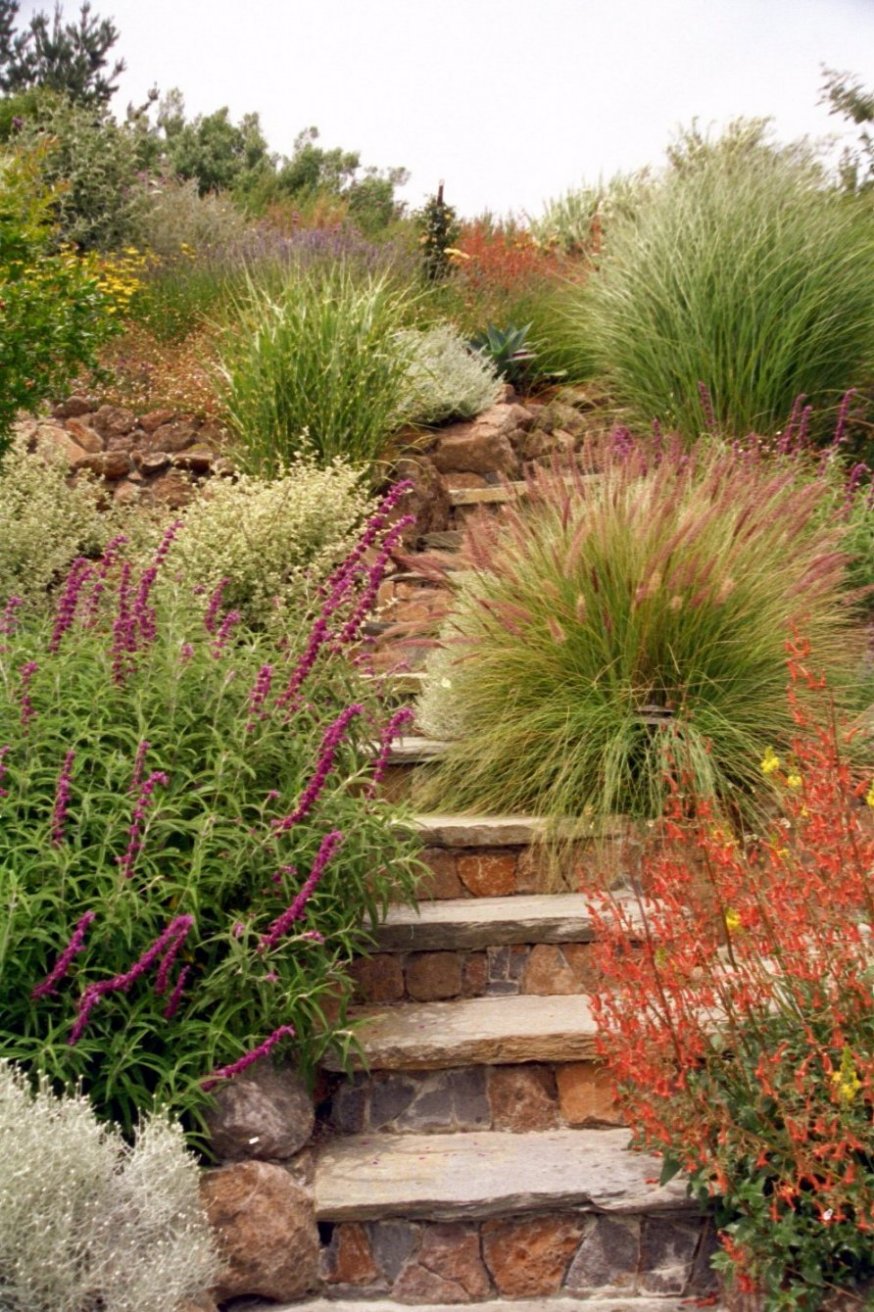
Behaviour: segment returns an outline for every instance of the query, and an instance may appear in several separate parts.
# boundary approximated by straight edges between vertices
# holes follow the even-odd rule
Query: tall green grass
[[[734,152],[716,147],[700,153],[693,166],[668,172],[631,216],[616,215],[608,231],[599,269],[575,300],[579,334],[592,350],[616,400],[637,422],[666,421],[692,440],[711,425],[699,398],[699,382],[709,391],[717,426],[724,433],[773,432],[783,423],[797,394],[804,392],[828,421],[828,410],[849,387],[865,383],[874,362],[874,224],[869,203],[828,190],[818,169],[804,153],[758,148]]]
[[[240,459],[248,472],[272,478],[300,452],[302,435],[321,463],[337,457],[368,465],[377,459],[402,415],[411,347],[400,331],[409,316],[408,294],[386,275],[360,276],[341,263],[331,270],[301,271],[291,276],[279,293],[250,282],[235,325],[226,335],[221,364],[226,409],[238,437]]]
[[[666,775],[681,777],[732,816],[756,814],[764,779],[759,765],[768,746],[780,752],[794,729],[785,696],[785,641],[796,630],[810,638],[813,666],[827,671],[839,698],[846,695],[859,661],[859,642],[842,588],[842,526],[813,523],[821,488],[742,453],[703,445],[688,457],[677,444],[654,467],[652,453],[638,446],[608,455],[596,476],[552,475],[533,484],[527,503],[500,522],[483,520],[468,529],[461,586],[420,709],[420,722],[429,733],[457,733],[424,803],[487,812],[530,812],[561,822],[592,821],[617,813],[653,818],[662,810]]]

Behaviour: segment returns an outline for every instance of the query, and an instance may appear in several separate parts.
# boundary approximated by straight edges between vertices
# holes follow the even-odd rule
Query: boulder
[[[312,1098],[304,1082],[296,1072],[278,1069],[269,1064],[258,1063],[244,1074],[223,1085],[217,1091],[214,1104],[207,1116],[213,1151],[221,1161],[236,1161],[250,1159],[286,1159],[298,1152],[311,1137],[314,1126],[314,1112]]]
[[[136,427],[136,418],[132,411],[119,406],[103,405],[91,416],[91,427],[103,438],[114,436],[124,435],[131,432]]]
[[[103,448],[103,440],[93,427],[83,418],[73,417],[65,421],[65,428],[70,437],[86,452],[92,454],[100,452]]]
[[[301,1298],[314,1289],[318,1281],[319,1241],[313,1198],[281,1166],[251,1160],[204,1173],[201,1182],[201,1198],[217,1238],[224,1267],[212,1293],[217,1302],[239,1297],[258,1297],[283,1302]]]
[[[74,394],[53,407],[52,413],[55,418],[64,420],[89,414],[96,407],[93,399],[82,395]]]
[[[432,462],[426,456],[407,456],[398,461],[396,468],[397,481],[408,479],[414,483],[414,488],[399,504],[399,513],[414,515],[415,523],[404,534],[404,544],[411,548],[427,533],[444,531],[448,527],[451,510],[449,495],[443,481]]]

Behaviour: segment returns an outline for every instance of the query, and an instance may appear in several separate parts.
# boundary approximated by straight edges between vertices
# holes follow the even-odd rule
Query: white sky
[[[444,178],[447,198],[465,217],[484,211],[539,214],[544,200],[580,183],[660,160],[674,131],[697,115],[701,124],[720,124],[737,115],[774,116],[780,138],[836,133],[842,124],[818,105],[822,63],[857,74],[866,86],[874,86],[874,0],[93,0],[96,14],[113,17],[120,32],[117,50],[127,63],[119,100],[141,102],[150,86],[182,88],[189,113],[209,112],[227,103],[234,118],[257,109],[272,149],[287,153],[301,128],[318,125],[323,146],[359,150],[364,164],[406,166],[413,174],[404,196],[415,206]],[[21,17],[50,6],[46,0],[22,0]],[[65,0],[67,17],[78,11],[78,0]]]

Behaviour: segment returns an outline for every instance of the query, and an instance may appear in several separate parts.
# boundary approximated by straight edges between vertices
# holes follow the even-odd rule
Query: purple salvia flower
[[[393,741],[398,737],[403,726],[413,721],[415,717],[411,707],[402,707],[393,714],[385,727],[381,736],[379,749],[375,762],[370,784],[366,792],[368,798],[374,797],[387,767],[390,752]]]
[[[81,592],[85,582],[93,574],[93,569],[89,561],[83,557],[77,557],[72,564],[62,593],[58,603],[53,630],[48,648],[49,652],[54,653],[58,648],[63,637],[74,621]]]
[[[71,791],[71,782],[72,768],[75,757],[75,749],[70,749],[66,754],[57,782],[52,821],[52,844],[58,846],[62,843],[64,836],[64,829]]]
[[[295,1038],[295,1031],[292,1025],[282,1025],[275,1030],[260,1044],[247,1052],[235,1062],[227,1066],[217,1069],[212,1075],[201,1082],[201,1086],[206,1093],[222,1080],[232,1078],[239,1074],[257,1061],[267,1056],[284,1037]]]
[[[325,937],[320,931],[312,929],[304,932],[300,938],[321,944],[325,942]]]
[[[4,608],[2,615],[0,615],[0,634],[9,635],[14,634],[17,624],[17,618],[16,611],[24,604],[23,600],[20,596],[14,595],[9,597]]]
[[[138,745],[135,758],[131,782],[128,788],[128,793],[134,793],[138,791],[141,785],[145,758],[151,746],[150,740],[142,739]]]
[[[777,446],[778,452],[782,454],[788,454],[792,448],[806,396],[804,393],[799,393],[795,398],[789,420]]]
[[[160,568],[164,561],[176,536],[183,525],[183,520],[176,520],[168,526],[157,549],[151,565],[144,571],[140,581],[133,607],[133,620],[146,641],[153,641],[156,635],[156,622],[154,609],[149,606],[149,598]]]
[[[257,949],[259,953],[271,949],[288,931],[295,922],[301,918],[308,902],[319,882],[330,859],[343,841],[343,833],[334,829],[323,838],[307,879],[289,907],[273,921],[268,930],[261,938]]]
[[[141,834],[143,822],[151,802],[152,794],[158,785],[166,786],[168,782],[168,775],[162,771],[153,771],[142,785],[132,815],[131,824],[129,828],[129,842],[125,854],[116,858],[125,878],[131,878],[137,856],[142,848]]]
[[[322,594],[326,595],[334,590],[341,582],[352,578],[359,563],[368,549],[372,546],[387,522],[390,514],[401,498],[414,489],[412,480],[403,480],[393,486],[380,503],[373,515],[369,518],[358,541],[347,556],[333,572],[322,589]]]
[[[25,735],[28,731],[28,726],[36,713],[29,695],[29,686],[34,674],[38,672],[39,666],[36,661],[28,661],[22,667],[19,674],[21,688],[20,711],[20,722]]]
[[[195,649],[190,642],[184,642],[181,647],[180,652],[180,661],[184,664],[191,660],[195,654]]]
[[[273,666],[269,664],[263,664],[260,669],[258,675],[249,695],[248,706],[248,719],[246,727],[246,732],[253,732],[256,719],[263,718],[263,706],[270,692],[272,682]]]
[[[190,967],[186,966],[181,969],[175,985],[169,1000],[163,1012],[164,1018],[168,1020],[172,1019],[179,1007],[186,981],[190,973]]]
[[[406,528],[415,523],[415,516],[409,515],[403,517],[395,523],[386,535],[376,559],[367,572],[367,584],[351,616],[340,631],[337,641],[341,646],[354,640],[357,636],[361,626],[375,604],[379,588],[383,580],[393,550]]]
[[[124,534],[119,534],[106,545],[97,567],[88,601],[85,621],[86,627],[92,627],[96,622],[101,598],[104,591],[108,574],[115,563],[120,549],[129,541]]]
[[[56,985],[65,977],[74,958],[84,947],[87,930],[97,914],[89,909],[77,922],[68,944],[60,955],[51,971],[42,982],[32,989],[31,998],[35,1000],[56,991]]]
[[[11,749],[10,743],[0,747],[0,797],[8,796],[8,790],[1,786],[7,772],[7,768],[5,764],[5,757]]]
[[[796,446],[800,449],[804,447],[807,441],[810,422],[813,411],[813,405],[806,405],[801,412],[801,417],[799,425]]]
[[[68,1040],[69,1045],[77,1043],[86,1027],[92,1010],[101,997],[113,992],[126,992],[134,982],[144,975],[159,958],[170,948],[184,940],[194,923],[192,915],[183,915],[175,918],[127,972],[115,976],[108,980],[98,981],[87,986],[80,998],[77,1009],[77,1017]]]
[[[856,394],[856,389],[851,388],[844,395],[840,404],[836,426],[832,442],[833,447],[837,447],[841,445],[845,439],[845,432],[851,403]]]
[[[233,629],[240,622],[241,616],[239,610],[231,610],[224,617],[216,635],[212,650],[213,657],[217,659],[221,654]]]
[[[306,647],[290,677],[283,692],[277,699],[276,706],[293,708],[296,703],[296,695],[316,661],[320,650],[329,637],[328,618],[323,614],[313,624]]]
[[[129,655],[136,652],[136,629],[130,609],[130,563],[126,560],[122,562],[119,580],[117,613],[113,625],[112,665],[113,671],[113,681],[118,685],[123,684],[130,666]]]
[[[274,831],[278,833],[287,831],[307,816],[318,799],[333,768],[337,750],[352,719],[363,713],[363,707],[357,703],[349,706],[329,725],[323,736],[316,767],[294,811],[273,823]]]
[[[219,613],[221,608],[223,591],[231,580],[227,578],[222,578],[211,595],[204,616],[204,624],[210,635],[215,633]]]
[[[710,391],[706,384],[702,381],[698,382],[698,393],[708,433],[715,434],[717,430],[715,414]]]

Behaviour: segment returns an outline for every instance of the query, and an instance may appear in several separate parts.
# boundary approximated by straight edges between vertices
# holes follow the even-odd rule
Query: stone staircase
[[[362,1053],[351,1076],[325,1071],[312,1181],[323,1248],[321,1295],[292,1306],[304,1312],[338,1312],[353,1305],[379,1312],[470,1303],[486,1312],[574,1308],[584,1299],[591,1312],[667,1312],[713,1288],[707,1260],[714,1242],[708,1225],[678,1182],[659,1187],[660,1160],[630,1150],[608,1078],[593,1054],[594,1026],[585,994],[592,981],[592,928],[580,895],[536,893],[538,822],[522,817],[490,819],[428,815],[419,821],[430,873],[418,911],[394,906],[379,932],[377,952],[358,966],[356,1016]]]

